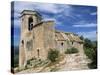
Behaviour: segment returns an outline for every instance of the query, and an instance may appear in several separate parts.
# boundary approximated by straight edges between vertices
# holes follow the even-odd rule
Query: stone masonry
[[[62,32],[57,30],[55,30],[54,25],[54,21],[44,21],[43,22],[42,17],[37,11],[25,10],[23,12],[22,10],[21,17],[21,33],[20,38],[19,53],[19,67],[24,66],[26,65],[28,60],[34,58],[42,59],[43,60],[47,59],[47,55],[49,50],[52,49],[56,48],[56,49],[60,51],[60,53],[64,53],[65,50],[72,47],[78,48],[80,50],[79,53],[80,55],[85,56],[83,49],[83,42],[79,37],[79,36],[73,33],[66,32]]]

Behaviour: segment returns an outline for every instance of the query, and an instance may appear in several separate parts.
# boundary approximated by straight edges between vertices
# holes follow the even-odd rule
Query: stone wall
[[[83,54],[84,55],[84,51],[83,51],[83,44],[80,43],[78,42],[72,42],[72,41],[70,41],[71,40],[71,38],[68,39],[67,35],[64,34],[64,33],[61,32],[62,34],[61,35],[64,35],[62,36],[64,38],[64,40],[61,40],[61,39],[60,40],[57,40],[55,39],[55,29],[54,29],[54,21],[43,21],[43,22],[39,23],[41,20],[38,18],[38,15],[35,14],[32,14],[32,12],[30,12],[30,14],[27,15],[24,15],[21,17],[21,37],[20,37],[20,46],[19,46],[19,66],[21,66],[21,65],[26,65],[27,61],[28,60],[32,58],[34,58],[34,57],[39,59],[42,59],[44,60],[47,59],[47,54],[48,54],[48,52],[50,49],[56,48],[57,50],[60,50],[61,53],[64,53],[65,50],[69,48],[74,47],[79,49],[80,54]],[[33,27],[31,31],[30,30],[28,30],[28,19],[29,19],[29,17],[32,17],[33,18]],[[30,15],[31,13],[32,15]],[[25,12],[28,13],[28,12]],[[74,35],[73,36],[74,36]]]
[[[64,53],[65,51],[68,47],[67,43],[64,39],[64,42],[63,40],[61,41],[56,41],[56,49],[60,51],[60,53]]]
[[[19,52],[19,66],[23,65],[24,63],[25,65],[27,60],[32,58],[33,56],[34,58],[34,52],[33,54],[34,50],[32,47],[32,50],[28,51],[28,50],[26,46],[27,42],[31,40],[32,40],[34,44],[33,36],[32,38],[33,31],[29,31],[28,28],[29,25],[28,24],[29,17],[32,17],[35,25],[36,24],[41,20],[38,20],[37,16],[35,14],[37,13],[33,12],[35,13],[32,12],[28,12],[26,11],[22,13],[21,20],[21,34],[20,39]],[[22,43],[23,40],[23,45],[21,45]],[[27,14],[28,15],[25,14],[26,12]],[[24,14],[23,15],[23,13],[24,13]]]
[[[44,55],[45,54],[44,47],[44,41],[43,37],[44,39],[43,32],[43,25],[41,24],[42,25],[38,25],[38,26],[33,28],[34,36],[33,34],[34,38],[34,50],[33,55],[37,58],[44,58],[43,54]]]
[[[45,52],[43,52],[47,55],[42,55],[46,58],[47,58],[48,50],[53,49],[51,48],[55,48],[55,39],[54,26],[54,21],[48,21],[43,23],[43,29],[44,27],[43,31],[44,29],[43,33],[44,32],[43,34],[44,38],[43,39]]]

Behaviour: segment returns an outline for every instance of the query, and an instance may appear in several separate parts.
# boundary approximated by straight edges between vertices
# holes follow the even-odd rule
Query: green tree
[[[82,36],[79,37],[81,38],[79,39],[84,40],[84,37]]]
[[[48,57],[47,57],[51,62],[55,62],[56,60],[59,56],[59,51],[55,49],[50,49],[48,53]]]
[[[92,44],[91,40],[90,40],[86,38],[84,41],[84,47],[87,48],[92,48]]]
[[[88,64],[89,68],[93,69],[96,68],[97,68],[97,41],[92,41],[86,38],[84,41],[84,51],[86,55],[87,55],[89,59],[91,59],[92,62]]]

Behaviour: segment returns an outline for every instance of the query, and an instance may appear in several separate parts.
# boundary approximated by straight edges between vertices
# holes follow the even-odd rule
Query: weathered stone
[[[21,18],[21,32],[19,48],[19,67],[24,66],[25,66],[27,65],[27,61],[33,58],[44,60],[46,60],[48,55],[48,51],[51,49],[56,48],[58,51],[59,49],[60,54],[64,54],[65,50],[67,50],[69,48],[74,47],[78,49],[79,51],[79,55],[77,56],[83,56],[80,58],[84,58],[85,56],[83,48],[83,41],[79,38],[80,37],[74,34],[75,33],[70,33],[58,31],[55,30],[54,25],[54,21],[42,21],[41,18],[40,14],[38,12],[34,11],[31,11],[25,10],[20,14],[22,15]],[[65,60],[60,62],[60,64],[64,64],[65,62],[69,63],[70,62],[74,62],[75,59],[71,59],[70,57],[75,57],[74,53],[73,55],[70,56],[70,55],[66,57],[66,59],[69,58],[69,59],[65,61]],[[32,66],[39,66],[43,65],[43,63],[41,63],[36,60],[37,61],[32,61],[30,62]],[[78,59],[75,61],[79,62],[80,60]],[[41,65],[39,65],[40,63]]]

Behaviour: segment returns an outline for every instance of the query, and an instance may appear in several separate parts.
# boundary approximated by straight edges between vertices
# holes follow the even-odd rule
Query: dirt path
[[[66,64],[60,67],[62,68],[58,71],[62,71],[73,70],[82,70],[85,69],[83,70],[89,69],[87,65],[87,60],[84,58],[80,56],[78,56],[75,54],[70,54],[66,55]]]

